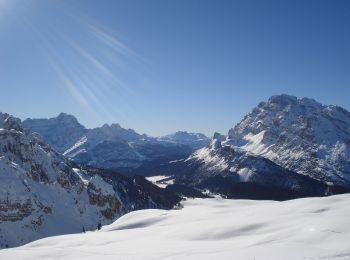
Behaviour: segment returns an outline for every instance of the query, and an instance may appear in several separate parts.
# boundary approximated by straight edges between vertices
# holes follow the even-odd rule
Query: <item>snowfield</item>
[[[174,177],[170,176],[158,175],[160,176],[156,176],[146,177],[147,180],[151,182],[155,185],[161,188],[165,188],[169,185],[174,184]]]
[[[180,210],[143,210],[132,212],[122,217],[112,224],[104,227],[100,231],[90,232],[83,234],[67,235],[47,238],[33,242],[24,246],[12,249],[5,249],[0,251],[0,259],[107,259],[197,259],[280,260],[350,259],[350,194],[321,198],[312,198],[300,199],[282,202],[266,201],[210,199],[189,199],[183,203],[184,208]]]

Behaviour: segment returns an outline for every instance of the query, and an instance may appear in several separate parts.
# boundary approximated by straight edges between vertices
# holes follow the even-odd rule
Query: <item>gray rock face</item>
[[[22,128],[21,124],[20,119],[14,117],[6,113],[1,113],[0,111],[0,130],[1,128],[9,130],[10,129],[18,130],[22,130]]]
[[[26,131],[21,127],[20,120],[0,113],[0,247],[17,246],[47,236],[79,232],[96,229],[98,224],[107,224],[124,214],[132,210],[147,208],[170,208],[178,202],[179,198],[155,186],[143,179],[123,177],[117,173],[95,169],[79,167],[44,143],[38,135]]]

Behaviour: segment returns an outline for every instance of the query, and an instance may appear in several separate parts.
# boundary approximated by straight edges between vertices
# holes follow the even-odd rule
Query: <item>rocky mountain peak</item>
[[[13,117],[13,116],[6,113],[1,113],[0,111],[0,128],[3,128],[9,130],[13,129],[14,130],[20,131],[22,130],[21,121],[20,119]]]
[[[80,139],[86,134],[87,130],[84,126],[79,123],[77,119],[73,116],[65,113],[60,113],[57,117],[46,119],[31,119],[29,118],[23,121],[23,127],[28,129],[33,132],[39,133],[43,138],[44,141],[54,147],[57,151],[62,153],[69,148],[78,140]]]
[[[321,111],[325,106],[313,99],[304,97],[302,98],[297,98],[297,97],[284,94],[280,95],[277,95],[270,97],[267,103],[263,102],[257,106],[259,108],[272,110],[276,110],[292,111],[299,108],[300,109],[305,111],[303,112],[312,112]]]
[[[215,132],[212,139],[215,139],[221,142],[225,141],[226,138],[227,137],[217,132]]]
[[[53,118],[53,120],[55,119],[61,123],[66,124],[76,125],[80,127],[83,126],[78,122],[77,118],[72,115],[61,112],[56,118]]]
[[[116,123],[108,124],[106,123],[102,125],[101,128],[102,129],[107,129],[105,130],[109,129],[107,130],[115,129],[119,129],[123,128],[119,125],[121,124]]]
[[[297,97],[285,94],[280,94],[282,95],[277,95],[271,96],[268,100],[267,104],[271,106],[272,105],[277,105],[284,106],[292,104],[296,104],[298,100]]]
[[[281,95],[277,96],[273,96],[266,102],[261,103],[245,116],[242,121],[229,131],[229,144],[240,147],[252,153],[263,156],[282,166],[299,173],[309,175],[316,179],[327,181],[338,184],[350,182],[350,164],[349,160],[350,152],[350,113],[341,107],[323,105],[312,99],[308,98],[298,98],[286,95]]]

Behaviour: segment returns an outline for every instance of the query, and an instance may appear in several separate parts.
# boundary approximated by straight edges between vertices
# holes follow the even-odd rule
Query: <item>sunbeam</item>
[[[134,95],[135,91],[132,87],[126,84],[124,78],[132,73],[135,77],[139,77],[141,83],[146,72],[142,57],[119,39],[115,35],[110,29],[103,29],[103,26],[79,11],[57,3],[47,4],[40,6],[42,10],[37,10],[35,14],[20,17],[21,25],[31,32],[30,36],[36,43],[35,47],[42,55],[62,85],[81,108],[100,121],[115,122],[125,118],[125,113],[132,111],[126,97]],[[46,25],[40,22],[49,15]],[[62,15],[67,19],[58,19],[57,12],[61,17]],[[1,0],[2,5],[6,5],[7,1]],[[32,2],[38,5],[37,1]]]

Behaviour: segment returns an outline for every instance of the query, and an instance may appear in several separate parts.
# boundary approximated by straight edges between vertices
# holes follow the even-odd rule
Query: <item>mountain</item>
[[[71,147],[78,140],[88,132],[88,130],[78,122],[78,121],[74,116],[63,113],[60,113],[57,117],[48,119],[28,119],[24,120],[22,124],[24,128],[29,129],[40,134],[45,142],[49,144],[54,147],[56,151],[62,153]]]
[[[262,156],[285,168],[321,181],[334,184],[348,186],[350,183],[350,112],[340,107],[331,105],[327,106],[321,104],[312,99],[304,98],[299,99],[295,97],[286,95],[280,95],[278,96],[273,96],[266,102],[262,102],[256,107],[238,124],[233,128],[229,130],[227,143],[231,145],[240,147],[244,150],[253,154]]]
[[[92,129],[76,143],[62,154],[79,163],[91,166],[104,168],[121,170],[125,173],[129,173],[132,169],[140,168],[139,174],[144,175],[143,171],[146,166],[150,164],[156,164],[187,157],[192,152],[192,148],[183,144],[164,141],[160,141],[155,138],[137,134],[134,130],[129,129],[127,130],[122,128],[116,124],[111,125],[105,125],[99,128]]]
[[[239,123],[234,128],[230,129],[226,138],[217,133],[208,146],[196,151],[185,160],[180,160],[169,164],[163,168],[162,175],[176,175],[175,183],[201,189],[209,189],[231,198],[276,199],[280,200],[308,196],[320,196],[345,192],[350,192],[350,113],[344,109],[336,106],[325,106],[311,99],[303,98],[299,99],[295,97],[286,95],[272,96],[267,102],[262,102]]]
[[[100,231],[46,238],[21,247],[5,250],[0,250],[0,258],[8,260],[51,260],[62,259],[66,260],[91,259],[113,260],[117,259],[130,260],[166,260],[170,259],[193,260],[218,260],[222,259],[257,260],[327,260],[345,260],[350,258],[349,246],[350,236],[349,216],[350,212],[350,194],[345,194],[323,198],[306,198],[281,202],[272,201],[230,200],[217,198],[209,199],[188,199],[182,203],[184,207],[180,210],[142,210],[128,213],[110,225],[103,227]]]
[[[53,149],[42,141],[40,136],[23,128],[19,119],[7,114],[0,113],[0,247],[14,247],[47,236],[81,232],[85,230],[95,230],[99,224],[108,224],[129,211],[148,208],[160,208],[169,209],[179,202],[180,198],[168,192],[153,185],[142,177],[131,178],[106,170],[80,167]]]
[[[176,179],[176,184],[186,185],[185,186],[203,190],[208,189],[212,192],[220,194],[228,198],[270,199],[277,200],[283,200],[301,197],[318,196],[322,196],[337,193],[337,189],[329,187],[328,185],[319,181],[286,169],[263,157],[254,155],[227,145],[223,145],[217,139],[213,138],[210,144],[206,147],[198,150],[185,160],[174,162],[173,166],[177,168]],[[175,190],[169,185],[167,189]]]
[[[118,124],[106,124],[101,127],[91,129],[87,129],[79,123],[77,119],[73,116],[61,113],[58,117],[47,119],[27,119],[23,122],[23,126],[33,132],[37,132],[42,136],[44,141],[51,145],[54,149],[78,163],[90,166],[118,170],[128,174],[134,174],[147,175],[151,169],[162,163],[188,157],[195,148],[205,146],[207,142],[207,138],[202,134],[193,134],[189,133],[177,134],[172,137],[160,138],[150,137],[144,134],[142,135],[137,133],[131,129],[124,129]]]
[[[203,134],[199,133],[191,133],[184,131],[179,131],[172,134],[167,135],[160,138],[158,139],[171,142],[178,143],[191,146],[194,150],[202,148],[209,144],[210,138],[209,138]]]

